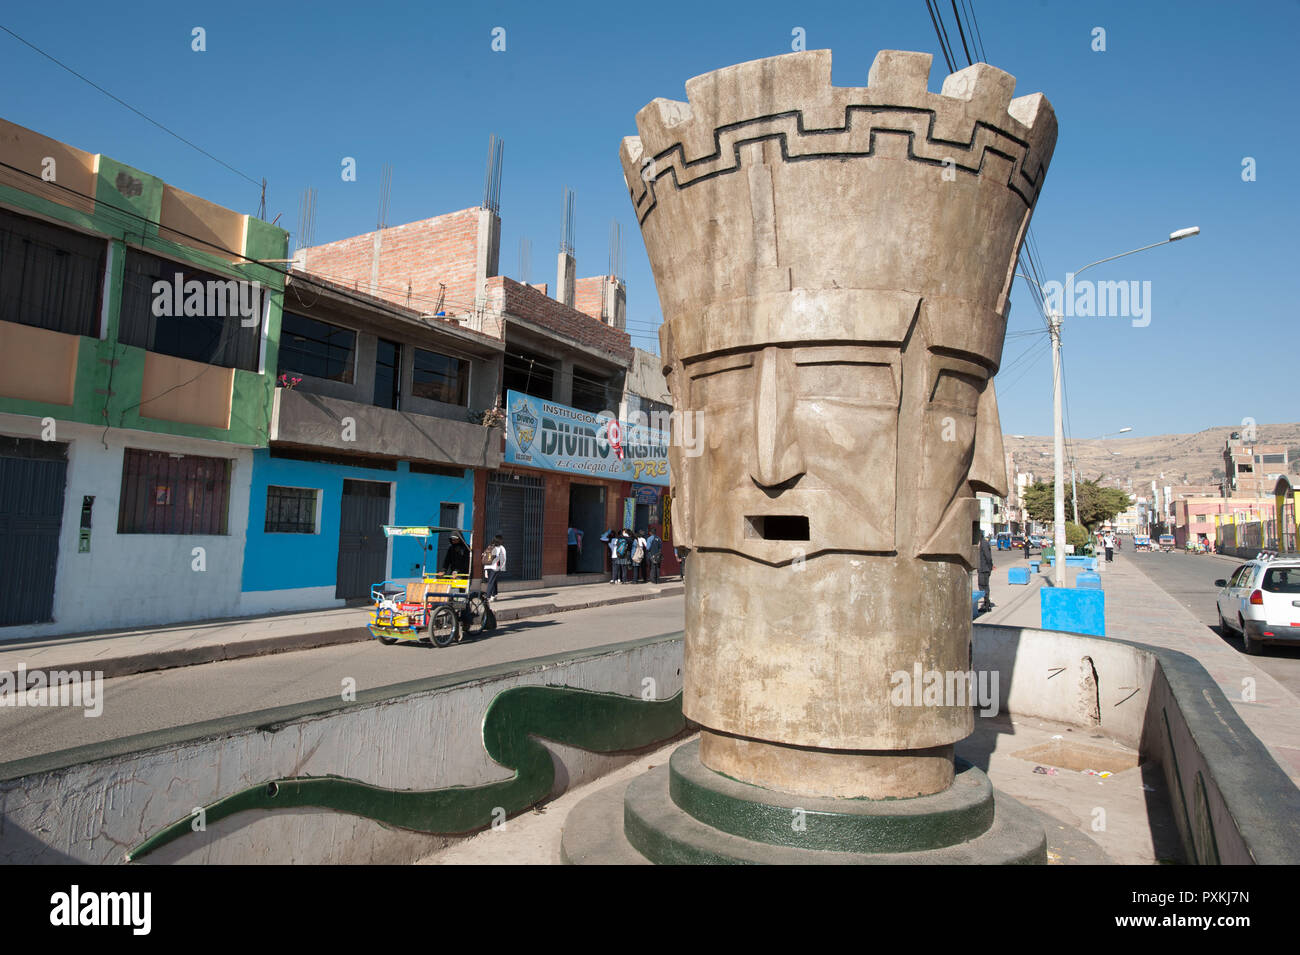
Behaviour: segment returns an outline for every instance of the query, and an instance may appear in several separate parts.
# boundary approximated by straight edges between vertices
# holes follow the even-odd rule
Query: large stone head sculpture
[[[636,116],[640,136],[623,140],[622,162],[656,279],[665,321],[660,346],[676,410],[696,417],[700,447],[669,452],[676,491],[674,541],[692,548],[687,601],[686,714],[706,728],[700,754],[706,765],[758,784],[845,796],[912,795],[944,788],[952,778],[951,744],[971,732],[971,711],[964,707],[901,708],[891,703],[889,673],[967,668],[970,627],[969,571],[975,560],[978,491],[1007,492],[993,377],[999,365],[1015,263],[1056,139],[1055,113],[1040,94],[1012,99],[1014,77],[982,63],[948,76],[939,95],[927,91],[930,55],[886,50],[877,56],[865,88],[833,88],[829,50],[744,63],[687,81],[688,104],[656,99]]]

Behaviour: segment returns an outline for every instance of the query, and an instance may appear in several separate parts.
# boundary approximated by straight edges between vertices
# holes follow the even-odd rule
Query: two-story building
[[[430,316],[298,269],[287,278],[268,449],[255,451],[241,598],[241,612],[258,613],[329,606],[367,599],[375,582],[417,577],[424,562],[438,567],[449,538],[438,537],[438,552],[424,553],[417,538],[385,538],[383,524],[432,525],[470,529],[476,476],[495,470],[502,460],[501,427],[481,423],[483,414],[495,406],[500,387],[502,342],[443,317]]]
[[[501,380],[497,393],[506,417],[522,409],[509,407],[510,395],[568,409],[547,420],[566,419],[556,427],[587,429],[585,417],[618,412],[633,351],[625,327],[625,289],[613,275],[578,279],[572,252],[559,253],[555,297],[549,296],[547,284],[528,285],[498,274],[500,218],[495,208],[467,209],[303,249],[297,253],[298,265],[309,273],[433,317],[444,317],[462,328],[495,339],[501,346]],[[598,579],[604,571],[604,555],[597,541],[606,529],[623,527],[627,482],[582,468],[507,461],[491,471],[491,465],[475,469],[472,524],[476,549],[497,534],[503,535],[509,557],[504,578],[507,588],[532,581],[554,584]],[[586,545],[575,567],[569,564],[569,527],[582,531]]]
[[[0,638],[54,635],[234,615],[240,611],[241,574],[255,449],[266,447],[274,400],[283,276],[280,266],[257,264],[286,258],[285,231],[199,198],[108,156],[92,154],[0,120],[0,581]]]

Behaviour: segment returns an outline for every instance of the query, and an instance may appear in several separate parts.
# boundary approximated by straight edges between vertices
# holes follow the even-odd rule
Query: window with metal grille
[[[245,280],[220,277],[134,249],[127,249],[124,272],[119,340],[125,344],[197,362],[249,371],[258,371],[264,292]],[[169,295],[171,300],[164,302],[159,297]],[[181,314],[177,315],[178,295]]]
[[[127,448],[124,454],[123,473],[118,526],[118,533],[196,535],[227,535],[231,466],[231,459],[176,454]]]
[[[285,311],[282,317],[278,363],[278,373],[297,374],[347,383],[353,382],[353,359],[356,337],[355,331]]]
[[[268,486],[266,517],[264,529],[266,533],[315,533],[318,490],[292,487]]]
[[[107,252],[106,241],[0,209],[0,320],[81,336],[98,337],[104,272]]]
[[[469,369],[469,362],[459,358],[417,348],[414,354],[414,362],[412,394],[417,397],[463,406],[467,405]]]

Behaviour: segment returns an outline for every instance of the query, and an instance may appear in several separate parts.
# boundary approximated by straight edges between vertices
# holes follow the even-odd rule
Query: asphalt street
[[[1215,579],[1227,579],[1244,561],[1231,561],[1216,556],[1175,553],[1142,553],[1131,555],[1139,567],[1153,582],[1185,607],[1212,631],[1218,634]],[[1293,693],[1300,697],[1300,647],[1267,646],[1261,655],[1250,658],[1254,663]],[[1240,636],[1219,634],[1226,644],[1243,655]]]
[[[684,627],[684,598],[677,596],[527,619],[503,625],[485,637],[444,648],[401,644],[386,646],[370,641],[132,675],[104,680],[102,714],[92,718],[76,707],[0,708],[0,760],[10,760],[282,705],[320,700],[342,694],[345,680],[351,678],[359,691],[485,666],[679,631]]]

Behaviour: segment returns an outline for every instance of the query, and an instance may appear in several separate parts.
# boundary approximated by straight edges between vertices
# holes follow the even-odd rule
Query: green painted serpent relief
[[[504,811],[507,816],[532,806],[548,795],[554,783],[554,765],[550,753],[535,736],[600,754],[633,750],[672,738],[683,730],[682,693],[661,702],[557,686],[522,686],[503,691],[490,703],[482,722],[483,748],[493,760],[516,773],[513,778],[474,787],[459,786],[433,790],[391,790],[341,776],[278,778],[225,797],[203,808],[205,825],[243,811],[313,807],[353,814],[394,827],[435,834],[462,834],[486,827]],[[193,832],[194,813],[156,832],[126,854],[126,862],[136,861],[166,844]]]

